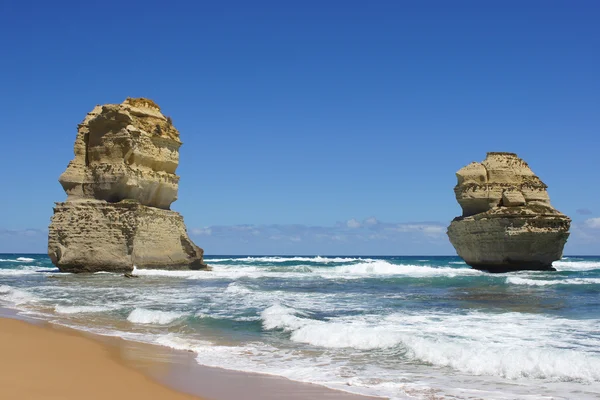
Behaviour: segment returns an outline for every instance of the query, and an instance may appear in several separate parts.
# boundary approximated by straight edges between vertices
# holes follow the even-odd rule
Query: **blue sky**
[[[600,4],[594,1],[412,2],[390,1],[257,1],[208,2],[78,2],[6,1],[0,5],[2,144],[0,149],[3,195],[0,199],[0,251],[45,251],[46,230],[54,202],[66,199],[57,179],[71,158],[77,123],[97,104],[122,102],[127,96],[153,98],[172,119],[182,135],[179,200],[172,207],[182,213],[194,240],[210,254],[454,254],[443,229],[461,211],[453,196],[454,172],[467,163],[484,159],[486,151],[512,151],[522,156],[548,185],[553,204],[575,220],[566,254],[600,254],[600,156],[600,23]]]

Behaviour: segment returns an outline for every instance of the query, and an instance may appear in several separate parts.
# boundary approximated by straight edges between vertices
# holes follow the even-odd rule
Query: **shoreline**
[[[200,365],[195,361],[196,354],[163,346],[132,341],[118,337],[104,336],[21,315],[18,310],[0,307],[0,352],[3,356],[3,362],[0,368],[0,383],[8,398],[44,399],[51,397],[67,400],[85,398],[95,399],[118,398],[153,400],[171,399],[176,400],[232,400],[241,398],[250,400],[301,399],[351,400],[381,399],[328,388],[320,385],[295,381],[279,376],[238,371]]]
[[[0,365],[0,383],[4,398],[11,399],[46,399],[53,398],[67,400],[89,399],[126,398],[133,400],[203,400],[199,397],[180,392],[159,383],[123,362],[117,348],[103,344],[88,337],[74,330],[68,330],[48,324],[33,324],[20,319],[1,317],[0,322],[0,351],[3,361]]]

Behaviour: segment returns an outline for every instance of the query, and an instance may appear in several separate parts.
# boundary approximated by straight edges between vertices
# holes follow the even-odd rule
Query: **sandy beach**
[[[3,399],[62,399],[66,400],[95,399],[129,399],[160,400],[164,399],[181,400],[201,399],[198,397],[181,393],[158,383],[126,364],[114,348],[71,330],[53,327],[47,324],[40,326],[13,319],[0,318],[0,352],[2,359],[0,366],[0,385]]]
[[[2,390],[2,399],[58,399],[62,400],[99,399],[190,400],[194,399],[231,400],[239,398],[269,400],[284,398],[292,400],[311,399],[338,400],[365,400],[377,398],[328,389],[322,386],[302,383],[274,376],[240,372],[197,365],[191,353],[110,337],[95,335],[40,321],[34,323],[12,318],[14,312],[0,308],[0,352],[2,359],[0,366],[0,386]]]

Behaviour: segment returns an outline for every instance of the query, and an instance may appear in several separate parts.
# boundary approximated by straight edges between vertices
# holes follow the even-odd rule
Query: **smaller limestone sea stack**
[[[523,270],[554,270],[552,262],[561,258],[564,246],[569,236],[570,218],[551,207],[546,185],[532,172],[527,163],[513,153],[490,152],[482,163],[474,162],[462,168],[456,173],[458,182],[454,190],[458,202],[462,208],[463,215],[454,219],[448,228],[447,234],[458,255],[464,259],[466,263],[474,268],[494,272],[505,272]]]
[[[203,251],[189,239],[181,214],[170,210],[170,206],[177,198],[179,177],[175,173],[179,160],[179,148],[181,144],[178,131],[152,100],[141,98],[128,98],[121,104],[111,104],[95,107],[79,126],[74,148],[75,156],[59,180],[68,196],[66,201],[56,204],[49,229],[48,254],[54,264],[63,272],[131,272],[133,267],[171,269],[208,269],[203,262]]]

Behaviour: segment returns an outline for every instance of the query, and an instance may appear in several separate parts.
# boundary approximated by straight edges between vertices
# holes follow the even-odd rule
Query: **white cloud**
[[[195,228],[191,230],[191,233],[194,235],[205,235],[209,236],[213,233],[212,232],[211,228]]]
[[[400,232],[404,232],[411,233],[409,232],[421,233],[425,235],[433,237],[440,236],[445,233],[446,227],[436,224],[430,224],[421,223],[417,224],[398,224],[394,227],[388,228]]]
[[[593,229],[597,229],[600,228],[600,217],[596,217],[598,218],[591,218],[586,220],[585,223],[586,226]]]
[[[347,227],[353,229],[359,228],[361,227],[361,223],[355,219],[354,218],[347,221]]]
[[[323,244],[344,242],[348,243],[371,242],[404,242],[424,238],[440,242],[445,242],[445,227],[438,223],[423,222],[419,223],[388,223],[379,221],[372,217],[361,222],[354,218],[331,226],[308,226],[299,224],[279,225],[246,225],[218,226],[190,229],[191,234],[195,236],[203,236],[205,241],[208,236],[222,241],[243,239],[252,243],[272,242],[293,244],[302,242],[308,245],[312,243],[319,243]]]
[[[367,218],[364,222],[364,225],[367,226],[373,226],[378,224],[380,222],[374,217],[369,217],[371,218]]]
[[[341,221],[332,225],[313,226],[300,224],[242,225],[221,226],[217,225],[198,229],[190,229],[193,240],[209,254],[295,254],[373,255],[428,254],[453,254],[454,250],[445,235],[445,227],[441,222],[392,223],[380,221],[373,217],[361,221],[353,218]]]

